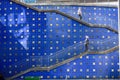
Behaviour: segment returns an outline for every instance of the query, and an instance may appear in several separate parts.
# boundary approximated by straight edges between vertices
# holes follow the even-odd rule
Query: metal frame
[[[94,6],[107,7],[118,7],[118,6],[117,2],[105,2],[91,3],[82,3],[70,2],[66,2],[52,3],[47,3],[41,2],[43,3],[26,3],[29,5],[69,5],[67,6],[72,5],[85,6]]]
[[[118,0],[110,1],[112,0],[101,0],[103,1],[99,0],[101,1],[97,0],[87,0],[89,1],[83,0],[35,0],[35,3],[29,3],[29,5],[74,5],[87,6],[98,6],[111,7],[117,7],[116,3],[117,3]],[[18,0],[16,1],[20,1],[22,0]],[[24,2],[23,0],[22,2]]]

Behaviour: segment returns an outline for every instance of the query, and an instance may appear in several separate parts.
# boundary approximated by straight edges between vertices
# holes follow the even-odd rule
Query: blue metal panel
[[[82,19],[87,22],[90,23],[97,24],[108,25],[117,30],[118,30],[118,12],[117,14],[118,10],[117,8],[102,7],[97,7],[91,6],[93,7],[87,6],[89,7],[83,6],[57,6],[58,5],[54,6],[49,5],[47,6],[32,6],[41,10],[58,10],[70,15],[79,19],[79,17],[77,13],[78,9],[79,8],[81,7],[82,15],[83,18]]]
[[[2,1],[0,0],[0,65],[1,63],[0,69],[0,73],[2,73],[6,78],[14,75],[32,67],[40,66],[44,67],[45,66],[49,66],[55,64],[57,61],[62,62],[62,60],[65,60],[72,57],[76,54],[77,55],[85,51],[84,40],[85,42],[85,35],[89,36],[90,43],[89,50],[94,51],[103,51],[109,49],[118,45],[118,34],[104,28],[92,28],[88,26],[83,25],[73,20],[59,14],[54,13],[44,12],[38,13],[38,12],[12,2],[3,0]],[[73,61],[69,63],[56,68],[50,71],[31,72],[27,74],[23,75],[24,77],[29,76],[40,76],[44,78],[48,78],[48,76],[53,79],[54,78],[64,78],[68,75],[68,78],[95,78],[93,77],[100,78],[118,78],[119,74],[117,70],[119,66],[117,64],[119,59],[118,55],[118,51],[115,51],[108,54],[102,55],[87,55]],[[115,17],[111,17],[109,16],[109,18],[114,19],[116,22],[115,26],[110,25],[113,26],[111,27],[117,29],[117,14],[117,8],[91,7],[83,7],[84,12],[87,13],[89,12],[91,15],[95,13],[94,18],[97,16],[102,17],[105,15],[111,14],[112,15],[116,15]],[[75,8],[75,10],[77,10],[79,6],[64,6],[65,9],[62,8],[62,6],[52,6],[53,7],[59,9],[64,12],[66,10],[70,8]],[[84,15],[83,16],[83,20],[89,19],[90,18],[88,17],[93,18],[93,16],[92,16],[87,17],[88,14]],[[94,23],[98,24],[97,22],[101,22],[98,20],[91,20],[92,23]],[[45,6],[43,7],[47,8],[45,7],[51,8],[51,6]],[[104,10],[108,12],[110,13],[104,13],[103,14]],[[100,24],[104,23],[104,21],[100,21],[102,22]],[[78,47],[75,50],[74,47]],[[99,14],[100,13],[102,14],[100,16],[99,16]],[[106,25],[110,24],[108,22]],[[71,12],[73,11],[68,11]]]
[[[30,76],[37,76],[42,77],[46,79],[47,79],[48,76],[50,76],[50,79],[65,79],[67,75],[69,80],[70,78],[75,79],[88,79],[95,78],[99,79],[97,78],[102,79],[100,78],[109,79],[107,78],[112,79],[117,79],[119,75],[118,70],[119,66],[116,64],[118,61],[118,55],[117,57],[118,51],[116,51],[116,52],[105,55],[88,55],[83,57],[79,59],[77,59],[73,61],[68,64],[61,66],[53,70],[46,72],[31,72],[27,74],[23,75],[23,77]],[[61,76],[64,78],[59,77]]]

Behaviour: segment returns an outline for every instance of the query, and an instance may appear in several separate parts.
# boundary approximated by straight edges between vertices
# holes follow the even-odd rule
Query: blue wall
[[[33,10],[29,9],[25,7],[9,1],[0,0],[0,64],[2,64],[2,66],[0,66],[0,73],[2,73],[6,78],[14,75],[20,72],[35,66],[48,66],[56,63],[56,60],[50,61],[47,62],[48,59],[44,59],[43,60],[44,56],[48,56],[49,58],[54,59],[53,55],[56,55],[56,52],[65,49],[65,50],[70,46],[74,44],[78,44],[80,41],[80,50],[74,51],[75,50],[70,50],[71,56],[74,56],[74,54],[84,52],[84,45],[85,35],[89,36],[92,49],[96,51],[96,50],[101,51],[114,47],[118,45],[118,34],[104,28],[91,28],[88,26],[83,25],[73,20],[56,13],[47,13],[43,12],[39,13]],[[70,78],[95,78],[93,77],[100,78],[118,78],[119,74],[118,69],[120,68],[117,64],[119,59],[118,54],[119,56],[118,51],[114,51],[114,52],[102,55],[96,54],[98,55],[86,55],[81,58],[75,60],[50,71],[31,72],[22,76],[22,77],[19,78],[24,78],[28,76],[39,76],[45,78],[49,77],[53,79],[54,78],[64,78],[67,76]],[[118,20],[117,19],[118,15],[117,13],[118,9],[116,8],[93,7],[82,7],[83,12],[88,13],[88,14],[84,15],[83,16],[83,20],[88,21],[92,23],[99,24],[104,24],[104,20],[103,19],[100,23],[99,19],[95,20],[93,20],[95,19],[89,20],[89,18],[95,18],[97,16],[102,17],[107,16],[107,20],[109,18],[116,21],[115,26],[111,26],[112,28],[117,29],[118,25],[117,26]],[[64,10],[60,5],[59,9],[64,12],[68,9],[66,8],[71,8],[76,11],[79,6],[64,6]],[[69,58],[68,57],[68,54],[69,50],[65,53],[60,53],[62,54],[60,58],[62,57],[64,60]],[[95,14],[96,12],[96,16],[95,15],[90,17],[86,15],[91,14]],[[110,26],[111,23],[109,22],[105,24]],[[115,15],[114,17],[109,16],[108,14]],[[47,7],[51,9],[51,7],[51,6],[45,6],[43,7]],[[104,10],[108,12],[110,13],[104,13],[103,14]],[[57,8],[57,6],[53,6],[52,7]],[[75,17],[78,15],[71,15]],[[72,10],[68,12],[72,13]],[[42,59],[39,62],[38,59]],[[97,15],[100,13],[101,13],[101,15]],[[67,54],[67,57],[64,56]]]
[[[78,12],[78,8],[82,7],[81,8],[83,20],[84,21],[95,24],[106,25],[110,26],[115,29],[118,30],[118,23],[117,25],[118,19],[118,12],[117,14],[118,10],[117,8],[104,7],[100,7],[88,6],[89,7],[83,6],[32,6],[41,10],[45,9],[43,10],[48,10],[48,9],[52,10],[52,9],[61,11],[65,13],[70,15],[79,19],[79,17],[77,13]]]

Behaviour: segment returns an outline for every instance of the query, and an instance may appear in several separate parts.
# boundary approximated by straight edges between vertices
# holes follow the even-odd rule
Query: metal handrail
[[[94,52],[96,51],[91,52],[87,51],[82,53],[81,54],[68,59],[56,64],[52,65],[53,66],[43,67],[36,67],[28,69],[17,74],[13,76],[6,79],[7,80],[11,80],[15,79],[15,78],[27,73],[33,71],[49,71],[55,68],[64,64],[72,61],[80,57],[81,56],[85,55],[89,53],[90,54],[104,54],[112,52],[119,49],[119,46],[116,46],[112,48],[104,51],[98,52]]]
[[[90,50],[82,52],[77,55],[73,56],[72,57],[60,62],[56,63],[52,65],[46,66],[45,67],[43,66],[29,68],[21,73],[18,73],[18,74],[11,77],[6,80],[11,80],[19,76],[29,72],[32,71],[48,71],[53,69],[64,64],[65,64],[78,58],[81,56],[83,56],[87,54],[106,54],[114,51],[119,49],[119,47],[117,43],[115,46],[110,47],[110,48],[105,50],[99,51],[95,50],[97,51],[93,50],[94,51]],[[66,49],[74,47],[77,45],[81,45],[85,43],[83,42],[84,43],[79,43],[73,44],[73,45],[66,48]],[[118,37],[113,37],[113,38],[108,41],[110,42],[114,42],[112,41]],[[42,60],[41,57],[34,57],[39,59]],[[59,53],[55,53],[58,54],[59,54],[60,51],[61,54],[61,50],[59,51],[57,52]],[[52,56],[49,56],[46,58],[50,57]],[[106,42],[105,40],[104,44]],[[54,54],[53,57],[55,57]],[[56,55],[58,56],[60,55]],[[47,60],[49,60],[48,58]],[[24,59],[23,61],[25,61]]]

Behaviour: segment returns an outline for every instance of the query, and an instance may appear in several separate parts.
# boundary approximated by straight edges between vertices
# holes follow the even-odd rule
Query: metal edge
[[[118,30],[120,33],[120,0],[118,0]],[[118,64],[119,68],[118,72],[119,70],[119,76],[120,74],[120,34],[118,35],[119,39],[119,63]]]
[[[52,66],[46,67],[36,67],[28,69],[17,74],[11,77],[7,78],[5,79],[7,80],[13,80],[13,79],[18,77],[29,72],[34,71],[49,71],[57,67],[69,62],[74,60],[78,58],[80,57],[78,56],[81,56],[86,55],[84,54],[88,52],[84,52],[79,55],[73,57],[69,59],[65,60],[62,62],[56,64]]]
[[[36,5],[56,5],[60,6],[64,5],[69,6],[73,5],[74,7],[74,5],[79,6],[94,6],[98,7],[96,6],[101,7],[111,7],[118,8],[117,1],[113,2],[99,2],[87,3],[83,3],[69,2],[65,2],[53,3],[55,2],[47,3],[26,3],[26,4],[34,6],[33,5],[35,6]]]
[[[116,30],[110,27],[111,26],[100,25],[88,23],[84,21],[78,19],[67,14],[57,10],[40,10],[36,8],[34,8],[31,6],[26,4],[19,1],[14,0],[10,0],[20,5],[24,5],[23,6],[28,8],[29,10],[29,8],[38,12],[50,12],[60,14],[66,17],[76,21],[88,27],[97,28],[105,28],[116,33],[117,34],[118,34],[118,30]]]

